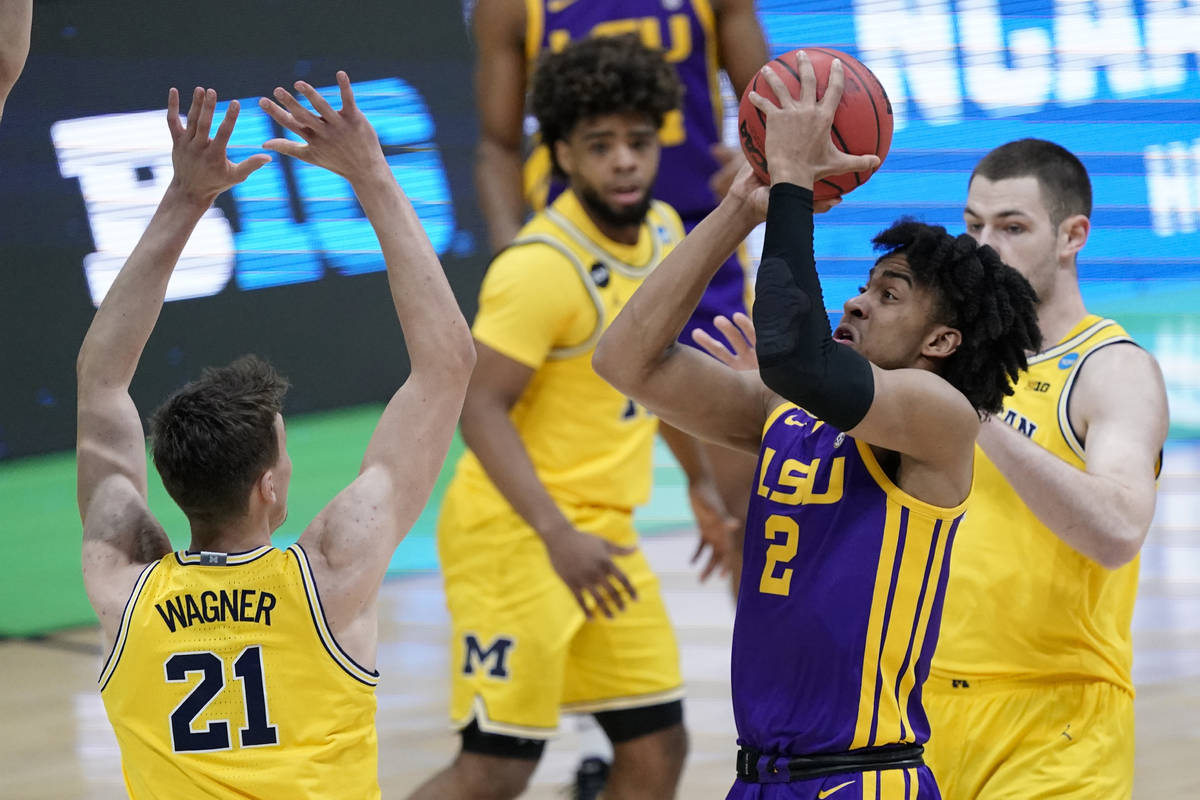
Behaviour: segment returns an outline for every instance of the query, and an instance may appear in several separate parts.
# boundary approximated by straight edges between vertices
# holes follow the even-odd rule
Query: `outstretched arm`
[[[984,451],[1042,523],[1075,550],[1113,570],[1132,560],[1139,553],[1154,515],[1156,466],[1167,434],[1168,412],[1163,376],[1152,355],[1131,344],[1113,344],[1093,353],[1081,368],[1072,391],[1070,414],[1073,424],[1085,445],[1086,468],[1081,470],[1055,456],[993,416],[982,428],[978,440]]]
[[[331,170],[348,180],[376,234],[385,260],[392,299],[403,330],[411,364],[410,376],[388,403],[369,442],[359,477],[333,500],[307,528],[301,538],[324,590],[325,608],[336,633],[344,633],[350,624],[361,619],[374,631],[374,599],[392,553],[425,506],[451,442],[475,356],[471,335],[433,248],[412,205],[392,175],[372,125],[357,106],[346,72],[337,72],[342,108],[336,111],[308,83],[296,82],[296,89],[312,104],[314,114],[281,87],[274,90],[275,103],[263,98],[259,105],[277,122],[304,140],[272,139],[264,147]],[[363,653],[350,640],[341,643]],[[373,634],[368,653],[373,659]]]
[[[476,155],[475,179],[479,203],[488,228],[488,238],[492,252],[497,252],[510,243],[520,228],[527,209],[523,189],[523,163],[521,151],[526,88],[525,9],[523,0],[480,0],[475,8],[472,26],[476,45],[475,98],[481,126]]]
[[[226,146],[238,115],[238,102],[233,101],[214,139],[209,136],[217,96],[213,90],[195,89],[185,128],[179,118],[179,92],[170,89],[167,120],[173,142],[173,177],[149,225],[105,297],[88,330],[78,357],[77,499],[84,527],[83,560],[85,587],[107,631],[112,611],[119,613],[134,579],[120,579],[170,550],[167,538],[148,510],[145,439],[140,419],[128,390],[142,352],[162,308],[169,277],[195,225],[220,193],[242,180],[270,159],[258,154],[237,165],[226,159]]]

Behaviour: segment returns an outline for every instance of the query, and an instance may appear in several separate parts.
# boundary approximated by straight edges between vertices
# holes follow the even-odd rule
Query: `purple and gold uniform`
[[[595,35],[638,34],[647,47],[663,50],[666,61],[674,66],[684,89],[681,109],[667,113],[660,134],[662,154],[653,196],[671,205],[679,214],[688,232],[714,208],[717,201],[708,182],[719,166],[710,149],[721,141],[723,110],[718,73],[716,19],[709,0],[608,0],[602,3],[579,0],[526,0],[526,42],[527,76],[531,76],[538,55],[544,50],[559,51],[572,41]],[[679,340],[691,344],[690,330],[699,326],[719,339],[723,337],[712,325],[712,317],[746,311],[748,286],[744,261],[739,250],[718,270]],[[564,183],[552,181],[547,148],[538,147],[527,162],[525,174],[526,195],[533,209],[540,210],[564,188]]]
[[[788,783],[787,760],[805,756],[829,762],[856,752],[868,756],[922,746],[930,732],[920,696],[937,640],[952,544],[967,503],[944,509],[913,498],[893,483],[868,445],[829,426],[791,403],[775,409],[764,427],[756,484],[748,512],[743,573],[733,637],[732,694],[740,745],[753,754],[759,782],[736,781],[729,798],[891,798],[938,798],[932,774],[923,766],[839,772]]]

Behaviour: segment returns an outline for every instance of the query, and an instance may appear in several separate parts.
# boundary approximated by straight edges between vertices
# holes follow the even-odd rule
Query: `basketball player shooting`
[[[902,219],[873,240],[882,251],[861,294],[846,301],[842,323],[831,333],[813,257],[813,183],[824,176],[875,169],[877,156],[850,156],[833,146],[829,129],[843,90],[842,64],[834,60],[826,92],[818,101],[813,65],[799,52],[793,91],[770,69],[762,72],[781,104],[751,95],[766,121],[765,151],[770,165],[770,189],[745,167],[728,195],[641,286],[600,341],[593,364],[614,386],[672,424],[702,438],[759,455],[758,470],[748,515],[742,578],[734,626],[731,692],[741,748],[731,798],[819,798],[852,786],[847,795],[886,798],[937,797],[935,781],[921,757],[929,732],[921,704],[921,685],[934,650],[953,537],[971,490],[973,451],[982,413],[999,409],[1010,378],[1026,365],[1024,353],[1039,345],[1033,291],[1025,279],[967,236],[952,237],[941,228]],[[765,214],[767,227],[753,313],[760,375],[739,372],[674,342],[712,272]]]
[[[373,128],[356,105],[347,74],[338,72],[343,107],[336,111],[306,83],[296,84],[315,112],[281,88],[259,103],[274,120],[302,140],[272,139],[264,147],[330,170],[348,179],[379,238],[395,308],[406,335],[412,373],[386,406],[368,445],[359,476],[324,508],[286,552],[271,547],[271,535],[285,520],[291,470],[280,407],[287,384],[267,363],[251,355],[205,373],[169,397],[151,420],[153,456],[165,487],[191,523],[191,547],[176,553],[148,505],[145,436],[128,386],[159,315],[172,271],[194,227],[219,195],[271,160],[263,153],[234,164],[225,153],[240,108],[234,100],[214,137],[209,137],[217,95],[197,87],[185,126],[180,119],[177,90],[169,93],[167,120],[172,139],[173,177],[148,227],[104,299],[85,337],[78,359],[78,502],[83,522],[82,560],[85,588],[111,650],[99,687],[121,750],[127,791],[131,797],[211,798],[234,797],[379,798],[374,700],[378,591],[392,553],[426,503],[455,429],[475,355],[471,336],[416,213],[391,174]]]

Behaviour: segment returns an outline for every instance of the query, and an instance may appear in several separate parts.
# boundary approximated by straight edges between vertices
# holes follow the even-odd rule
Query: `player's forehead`
[[[899,280],[915,286],[916,282],[914,273],[907,259],[903,253],[892,253],[880,257],[870,269],[868,273],[868,281],[886,279]]]
[[[585,141],[632,136],[656,136],[657,131],[653,118],[646,113],[628,111],[594,115],[582,118],[576,125],[572,135]]]
[[[1033,175],[992,180],[977,174],[971,181],[963,214],[968,218],[987,219],[998,219],[1022,217],[1033,220],[1048,219],[1049,215],[1040,183]]]

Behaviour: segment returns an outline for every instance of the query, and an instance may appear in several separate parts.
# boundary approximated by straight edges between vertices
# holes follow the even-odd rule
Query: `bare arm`
[[[696,563],[708,549],[708,559],[700,574],[701,583],[718,569],[722,576],[729,574],[733,536],[740,526],[740,522],[729,513],[718,491],[711,465],[704,448],[698,440],[667,424],[660,421],[659,433],[674,455],[687,479],[689,500],[698,530],[698,543],[690,562]]]
[[[468,327],[417,215],[391,173],[372,126],[355,103],[347,74],[337,73],[343,107],[336,112],[307,82],[295,85],[318,113],[308,112],[283,88],[275,89],[276,104],[263,98],[259,105],[278,122],[304,139],[304,145],[288,139],[272,139],[265,147],[326,168],[348,179],[378,238],[385,261],[392,298],[404,335],[411,362],[411,374],[387,405],[368,444],[359,477],[329,503],[301,536],[321,586],[331,626],[350,651],[374,660],[374,601],[391,555],[427,502],[451,441],[475,357]]]
[[[633,549],[618,547],[601,538],[576,529],[559,508],[540,480],[519,433],[513,425],[509,413],[534,375],[535,370],[481,343],[477,343],[480,359],[471,380],[461,422],[463,439],[477,457],[491,481],[514,509],[542,539],[554,568],[573,594],[584,613],[591,617],[593,606],[607,616],[624,609],[624,599],[611,582],[611,578],[619,581],[633,599],[637,597],[635,589],[612,559],[614,555],[633,553]]]
[[[520,230],[526,207],[523,189],[523,163],[521,151],[526,88],[525,13],[523,0],[480,0],[474,12],[473,27],[477,49],[475,84],[476,102],[481,128],[476,157],[476,186],[481,210],[487,224],[490,247],[494,253],[508,245]]]
[[[1156,464],[1167,434],[1168,416],[1165,388],[1159,367],[1151,355],[1133,345],[1113,344],[1090,356],[1079,373],[1071,396],[1071,418],[1085,442],[1086,470],[1077,469],[994,418],[983,426],[978,443],[1040,521],[1074,549],[1113,570],[1135,558],[1148,531],[1154,513]]]
[[[147,507],[147,473],[144,430],[128,389],[142,352],[161,311],[169,278],[193,228],[218,195],[270,160],[261,154],[236,165],[228,161],[224,152],[239,111],[234,100],[214,139],[208,139],[217,93],[196,88],[185,129],[179,118],[179,96],[175,89],[169,90],[168,123],[173,141],[174,176],[148,226],[95,315],[78,355],[77,499],[84,528],[83,561],[85,588],[107,632],[115,631],[116,619],[140,567],[170,551],[170,543]]]
[[[765,36],[756,14],[754,0],[719,0],[715,5],[719,63],[729,76],[735,92],[740,97],[757,72],[768,60],[769,53]]]
[[[22,71],[29,51],[32,19],[33,0],[0,0],[0,116],[2,116],[5,102]]]
[[[722,263],[761,219],[748,198],[753,191],[766,191],[761,185],[752,185],[753,176],[747,167],[727,197],[666,258],[641,285],[600,339],[592,362],[597,372],[622,393],[636,400],[667,423],[699,438],[757,454],[772,395],[753,373],[738,373],[692,348],[677,344],[676,338],[696,306],[706,286]]]

